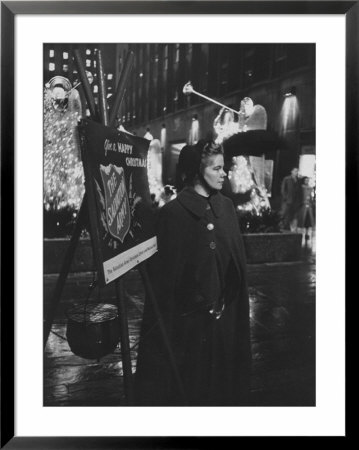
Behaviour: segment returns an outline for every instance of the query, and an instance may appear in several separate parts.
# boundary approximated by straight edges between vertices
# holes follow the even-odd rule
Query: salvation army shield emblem
[[[107,166],[100,165],[100,172],[103,183],[105,198],[105,215],[108,227],[108,230],[111,236],[123,242],[130,228],[131,218],[129,202],[125,181],[124,169],[111,164]]]

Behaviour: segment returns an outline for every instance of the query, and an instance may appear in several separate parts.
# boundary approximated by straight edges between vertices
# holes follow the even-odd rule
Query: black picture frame
[[[14,179],[14,106],[15,16],[21,14],[195,14],[334,14],[345,15],[346,25],[346,193],[353,193],[346,200],[346,235],[352,236],[356,240],[355,222],[348,220],[348,203],[358,191],[358,166],[359,134],[357,129],[359,100],[359,1],[204,1],[195,1],[69,1],[1,1],[1,173],[1,217],[6,216],[6,220],[1,220],[1,367],[1,448],[12,449],[70,449],[89,448],[93,449],[146,448],[196,448],[211,445],[227,446],[226,438],[184,437],[44,437],[15,436],[14,374],[14,284],[15,280],[14,265]],[[349,289],[347,277],[345,286]],[[346,263],[349,257],[346,251]]]

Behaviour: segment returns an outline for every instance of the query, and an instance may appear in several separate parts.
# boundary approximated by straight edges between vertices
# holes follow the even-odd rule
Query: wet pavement
[[[250,404],[254,406],[315,406],[315,285],[316,277],[314,249],[303,249],[303,259],[297,262],[248,265],[250,304],[251,339],[253,362]],[[109,355],[98,360],[88,360],[75,355],[71,352],[66,337],[66,322],[65,311],[75,303],[82,303],[87,297],[93,277],[92,273],[69,274],[44,355],[44,406],[125,406],[123,383],[121,355],[119,347]],[[133,270],[124,276],[124,284],[129,326],[132,368],[135,371],[140,326],[143,308],[144,292],[138,270]],[[116,304],[115,288],[110,285],[102,289],[100,299],[96,289],[89,300]],[[44,280],[44,292],[45,308],[50,300],[58,275],[45,275]]]

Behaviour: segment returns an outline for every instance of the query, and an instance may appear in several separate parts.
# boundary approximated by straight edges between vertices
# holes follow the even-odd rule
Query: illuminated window
[[[67,64],[63,64],[63,67],[62,68],[64,72],[68,72],[68,65]]]
[[[50,50],[49,51],[49,56],[50,58],[54,57],[54,50],[52,49]]]
[[[189,144],[192,145],[196,144],[198,142],[199,138],[199,124],[196,114],[194,117],[193,115],[191,127],[189,133]]]
[[[310,180],[310,184],[313,185],[315,184],[315,178],[316,162],[316,158],[315,154],[302,154],[301,156],[300,154],[299,165],[299,172],[300,176],[307,176]]]
[[[54,71],[55,69],[55,64],[53,63],[49,63],[49,71]]]
[[[91,50],[90,49],[86,49],[86,55],[91,55]]]
[[[280,132],[285,133],[289,130],[294,130],[297,125],[297,121],[299,114],[299,106],[298,101],[296,95],[291,94],[285,97],[281,111],[280,115],[281,119],[281,125]]]
[[[107,95],[107,99],[108,98],[112,97],[113,94],[112,93],[108,93]]]
[[[86,59],[86,67],[91,67],[91,60],[90,59]]]
[[[94,93],[97,93],[98,91],[98,86],[96,85],[94,85],[93,90]]]
[[[63,52],[63,59],[67,60],[69,56],[68,52]]]
[[[162,126],[160,138],[160,144],[162,149],[164,149],[166,145],[166,128],[164,124]]]
[[[112,80],[113,78],[113,74],[108,74],[107,77],[108,80]]]

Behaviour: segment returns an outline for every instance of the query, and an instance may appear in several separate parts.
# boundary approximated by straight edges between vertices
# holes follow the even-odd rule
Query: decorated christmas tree
[[[50,236],[68,234],[79,209],[84,193],[84,179],[82,163],[80,157],[80,150],[76,127],[81,114],[81,109],[77,91],[70,89],[66,90],[66,84],[64,88],[60,87],[51,88],[46,86],[44,93],[44,126],[43,130],[44,146],[44,187],[43,194],[45,230]]]

